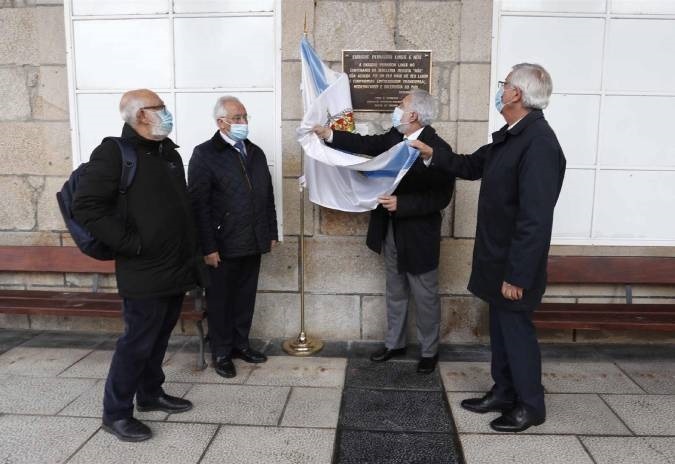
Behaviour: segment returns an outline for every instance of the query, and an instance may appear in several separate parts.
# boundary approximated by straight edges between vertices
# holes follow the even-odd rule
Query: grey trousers
[[[408,273],[398,273],[397,264],[397,252],[394,240],[393,228],[390,221],[384,245],[384,254],[386,274],[386,299],[388,331],[385,340],[385,346],[391,350],[406,347],[406,326],[409,298],[412,293],[416,308],[416,317],[417,337],[421,347],[421,356],[430,357],[437,355],[439,337],[440,321],[440,298],[438,294],[438,268],[422,274],[415,275]]]

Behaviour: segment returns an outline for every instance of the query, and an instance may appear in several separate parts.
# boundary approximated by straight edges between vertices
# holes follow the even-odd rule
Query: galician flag
[[[300,46],[302,65],[302,93],[305,114],[298,130],[298,140],[305,152],[304,169],[304,180],[309,193],[309,199],[314,203],[328,208],[351,212],[361,212],[376,209],[378,196],[391,194],[418,156],[418,152],[403,141],[373,159],[357,156],[327,146],[312,130],[317,125],[329,126],[334,130],[355,131],[348,76],[344,73],[333,71],[323,63],[304,36]]]

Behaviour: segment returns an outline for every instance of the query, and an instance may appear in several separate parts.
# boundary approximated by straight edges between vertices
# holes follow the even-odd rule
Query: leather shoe
[[[132,417],[111,421],[107,421],[103,418],[102,429],[114,435],[121,441],[134,442],[139,442],[152,438],[152,433],[149,427]]]
[[[234,364],[229,356],[225,356],[216,358],[214,365],[216,373],[221,376],[227,378],[232,378],[236,377],[236,370]]]
[[[397,349],[391,349],[384,347],[371,354],[370,360],[374,362],[384,362],[390,359],[395,356],[405,355],[406,351],[405,347]]]
[[[500,432],[520,432],[526,430],[531,426],[535,426],[543,424],[545,420],[545,416],[541,416],[534,413],[527,406],[520,404],[509,411],[504,413],[499,417],[490,423],[490,427],[494,430]]]
[[[168,413],[178,413],[187,411],[192,409],[193,405],[190,401],[163,393],[160,396],[153,400],[146,402],[137,401],[137,410],[142,412],[151,411],[162,411]]]
[[[434,371],[437,364],[438,359],[438,355],[435,355],[431,357],[422,357],[419,362],[417,368],[417,372],[421,374],[430,374]]]
[[[472,398],[466,399],[461,402],[461,407],[472,412],[478,413],[497,412],[502,412],[510,410],[514,407],[514,402],[512,401],[501,399],[497,397],[490,391],[485,394],[482,398]]]
[[[240,359],[248,363],[263,363],[267,361],[267,357],[263,353],[256,351],[249,347],[242,349],[235,349],[232,353],[232,357]]]

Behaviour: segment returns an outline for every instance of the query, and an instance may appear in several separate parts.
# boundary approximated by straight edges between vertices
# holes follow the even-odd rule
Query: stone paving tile
[[[627,376],[615,365],[611,363],[600,363],[590,362],[576,363],[545,361],[542,368],[542,382],[547,392],[556,393],[643,393],[642,389]]]
[[[367,359],[350,359],[347,365],[346,384],[352,388],[392,389],[401,390],[419,390],[440,391],[440,386],[438,370],[428,375],[421,375],[416,372],[417,363],[410,361],[391,361],[383,363],[375,363]]]
[[[100,421],[92,419],[80,418],[68,418],[37,416],[14,416],[6,415],[0,417],[0,462],[10,464],[62,463],[71,455],[100,427]]]
[[[489,363],[481,362],[443,362],[438,364],[445,391],[479,392],[484,393],[492,388],[492,382]]]
[[[285,387],[252,386],[232,385],[195,385],[185,397],[194,403],[194,408],[184,413],[169,416],[168,421],[191,422],[201,422],[246,425],[277,425],[288,397],[290,388]]]
[[[338,439],[338,446],[336,463],[343,464],[452,464],[458,464],[462,462],[456,454],[453,435],[449,434],[431,433],[409,433],[383,432],[359,430],[342,430]]]
[[[453,344],[448,345],[444,344],[439,346],[439,360],[446,362],[489,362],[491,358],[490,348],[486,345],[468,344],[469,345]]]
[[[120,464],[148,464],[152,463],[173,464],[188,464],[197,463],[217,429],[216,425],[200,424],[180,424],[152,422],[147,424],[153,432],[153,438],[144,442],[136,443],[122,442],[112,435],[102,430],[98,431],[73,457],[67,464]]]
[[[0,355],[0,374],[45,377],[52,377],[57,375],[90,353],[91,349],[67,348],[43,348],[20,346],[12,349]]]
[[[633,360],[637,361],[646,360],[654,360],[658,359],[669,360],[675,360],[675,344],[659,344],[639,345],[631,344],[627,345],[599,344],[596,348],[599,352],[614,360],[624,360],[622,361]]]
[[[335,430],[329,429],[223,426],[222,426],[199,464],[221,464],[225,463],[248,464],[298,464],[302,463],[321,464],[330,464],[333,451]]]
[[[351,389],[343,391],[343,400],[341,426],[345,428],[352,428],[366,430],[420,432],[453,432],[452,419],[448,416],[442,392]]]
[[[92,379],[73,379],[45,378],[18,376],[0,375],[0,412],[7,413],[32,414],[55,414],[92,386],[97,381]]]
[[[656,394],[670,394],[675,395],[675,360],[662,360],[658,361],[642,360],[640,361],[622,361],[616,362],[619,366],[631,379],[642,387],[647,393]]]
[[[0,354],[5,352],[21,344],[26,342],[36,336],[39,332],[24,330],[20,330],[0,329]]]
[[[624,437],[620,438],[614,437],[579,437],[593,457],[596,464],[634,464],[638,463],[659,464],[675,464],[675,440],[671,437]]]
[[[65,416],[75,416],[101,418],[102,414],[102,410],[103,392],[105,384],[105,380],[100,380],[94,385],[66,407],[58,414]],[[183,397],[187,391],[191,388],[191,384],[177,383],[165,383],[163,387],[166,393],[174,396]],[[153,420],[158,421],[165,420],[169,414],[159,411],[144,412],[134,411],[134,417],[141,420]]]
[[[540,348],[543,361],[566,361],[570,362],[587,361],[610,361],[610,358],[605,354],[598,351],[596,345],[588,344],[556,344],[542,343]]]
[[[546,394],[547,418],[545,423],[537,427],[533,427],[522,433],[529,434],[576,434],[631,435],[631,433],[618,418],[597,395],[593,394]],[[471,393],[449,393],[448,398],[456,425],[459,433],[495,433],[489,426],[490,421],[498,417],[500,413],[475,414],[460,407],[461,400],[470,397]]]
[[[266,363],[257,365],[247,380],[245,384],[258,385],[297,386],[322,387],[341,387],[344,382],[346,359],[342,358],[304,358],[283,356],[285,357],[269,357]]]
[[[462,443],[466,464],[502,464],[507,463],[530,464],[594,464],[576,437],[568,436],[534,435],[497,435],[461,434],[460,439]]]
[[[95,350],[59,374],[58,377],[85,378],[95,378],[102,379],[106,378],[109,369],[113,354],[113,351],[105,350]]]
[[[196,359],[195,355],[191,353],[180,352],[173,355],[164,361],[163,369],[166,377],[166,381],[175,382],[198,383],[239,384],[244,383],[254,368],[253,365],[238,360],[234,360],[237,372],[237,376],[229,379],[217,375],[211,363],[207,368],[202,370],[197,368]]]
[[[675,435],[675,396],[669,395],[601,395],[604,399],[615,412],[635,434],[648,436],[669,435]]]
[[[281,424],[283,426],[327,428],[336,428],[339,414],[342,390],[338,388],[313,388],[293,387],[287,404],[284,413]]]

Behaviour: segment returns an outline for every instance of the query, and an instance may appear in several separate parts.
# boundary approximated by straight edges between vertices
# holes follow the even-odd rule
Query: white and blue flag
[[[373,159],[346,153],[328,146],[311,130],[318,125],[330,126],[334,130],[355,130],[348,76],[344,73],[333,71],[323,63],[304,36],[300,46],[302,65],[302,93],[305,114],[298,130],[298,140],[304,151],[304,181],[309,193],[309,199],[314,203],[328,208],[351,212],[363,212],[377,208],[377,197],[391,194],[417,158],[418,152],[403,141]]]

